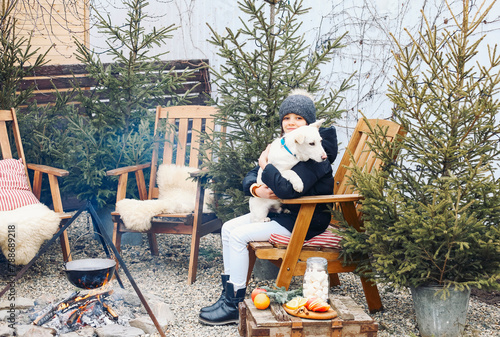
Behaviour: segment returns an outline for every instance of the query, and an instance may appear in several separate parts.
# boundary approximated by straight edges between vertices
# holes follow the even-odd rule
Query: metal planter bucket
[[[444,288],[440,286],[419,286],[421,287],[411,289],[415,312],[419,330],[422,337],[453,337],[462,336],[465,327],[470,295],[470,289],[462,291],[457,291],[452,288],[449,289],[450,294],[443,300],[441,297],[442,293],[435,294]]]

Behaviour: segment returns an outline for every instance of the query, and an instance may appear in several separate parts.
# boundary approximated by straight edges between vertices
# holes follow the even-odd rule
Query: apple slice
[[[330,309],[330,305],[329,305],[324,301],[322,299],[315,297],[309,298],[305,305],[308,310],[318,312],[325,312],[329,310]]]

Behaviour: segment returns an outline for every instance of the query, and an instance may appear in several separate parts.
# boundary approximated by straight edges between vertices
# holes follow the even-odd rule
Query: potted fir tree
[[[344,248],[346,253],[363,252],[371,255],[371,270],[365,268],[364,272],[370,273],[376,282],[385,282],[396,288],[411,287],[419,328],[422,336],[458,336],[463,331],[471,286],[499,288],[500,270],[500,183],[498,179],[498,162],[500,158],[498,111],[499,76],[500,56],[490,49],[488,64],[478,64],[475,59],[482,38],[476,39],[476,31],[492,6],[480,13],[473,13],[468,1],[464,0],[461,14],[450,12],[454,26],[439,32],[424,18],[426,29],[416,37],[411,36],[412,44],[403,47],[397,42],[395,82],[389,87],[389,97],[394,104],[393,119],[404,126],[408,133],[405,138],[390,144],[381,142],[384,130],[375,130],[374,147],[382,154],[383,168],[374,175],[367,175],[358,170],[352,171],[352,184],[365,197],[363,205],[365,233],[347,231],[344,235]],[[440,325],[441,330],[431,330],[441,323],[423,321],[461,312],[462,318],[448,318],[449,324]],[[451,299],[455,293],[464,295],[461,308]],[[423,298],[425,308],[420,310],[418,300]],[[430,296],[423,294],[430,290]]]

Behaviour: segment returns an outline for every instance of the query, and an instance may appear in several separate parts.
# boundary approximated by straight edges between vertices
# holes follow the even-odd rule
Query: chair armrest
[[[44,165],[34,164],[27,164],[27,167],[32,170],[41,172],[60,177],[68,176],[69,172],[65,170],[52,167]]]
[[[191,177],[195,178],[203,176],[205,173],[210,172],[206,169],[199,169],[201,170],[197,170],[189,173]]]
[[[61,177],[68,176],[69,172],[65,170],[51,167],[50,166],[35,164],[27,164],[28,169],[34,170],[33,186],[32,191],[35,196],[40,200],[42,187],[42,176],[45,172],[48,176],[49,183],[52,199],[54,211],[59,213],[63,213],[63,208],[59,185],[57,177]]]
[[[128,173],[134,172],[136,176],[136,180],[139,193],[139,197],[141,200],[145,200],[148,198],[147,193],[146,186],[144,178],[143,169],[151,167],[151,163],[146,163],[144,164],[127,166],[107,171],[106,174],[108,176],[119,176],[116,200],[117,202],[125,198],[126,196]]]
[[[146,163],[144,164],[127,166],[107,171],[106,174],[108,176],[113,176],[120,175],[126,173],[134,172],[147,168],[151,166],[151,163]]]
[[[358,201],[363,199],[363,196],[356,194],[332,195],[305,196],[303,197],[292,199],[280,199],[280,202],[284,204],[311,204],[326,203],[349,202]]]

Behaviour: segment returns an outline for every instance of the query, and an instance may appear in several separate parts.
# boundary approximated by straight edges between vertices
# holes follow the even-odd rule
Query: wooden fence
[[[72,90],[74,86],[79,87],[86,91],[90,94],[95,85],[95,81],[89,77],[84,64],[74,64],[72,65],[49,65],[41,67],[30,77],[25,77],[21,83],[20,89],[24,90],[34,86],[34,96],[27,102],[30,103],[36,101],[38,105],[53,104],[56,100],[56,91],[65,92]],[[192,60],[187,60],[165,61],[160,63],[165,65],[165,72],[170,71],[173,67],[175,72],[181,72],[187,69],[195,70],[175,93],[178,95],[182,95],[191,90],[187,97],[192,105],[205,105],[210,95],[211,91],[208,66],[210,62],[206,59],[194,59]],[[171,101],[172,96],[166,93],[160,105],[166,105]],[[107,97],[99,97],[103,100]]]

